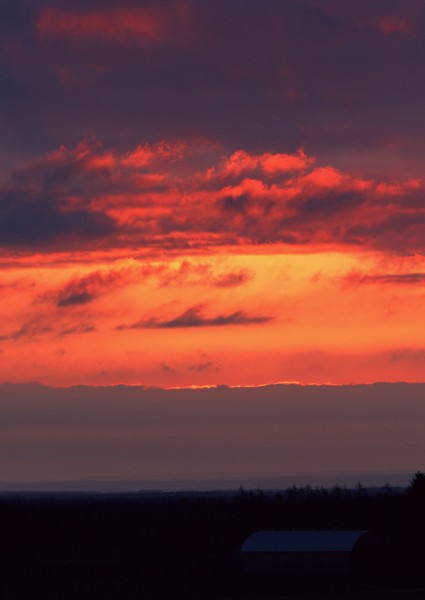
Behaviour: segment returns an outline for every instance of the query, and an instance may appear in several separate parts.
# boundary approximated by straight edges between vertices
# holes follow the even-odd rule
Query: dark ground
[[[351,491],[341,488],[331,490],[293,489],[281,493],[239,492],[235,494],[39,494],[0,495],[0,598],[7,600],[17,598],[97,599],[172,598],[236,600],[241,599],[310,599],[366,600],[379,598],[407,600],[425,598],[424,505],[423,496],[386,489],[369,491],[360,487]],[[253,575],[244,573],[240,562],[239,549],[246,537],[253,532],[266,529],[368,529],[380,539],[379,550],[361,570],[350,575],[330,576]]]

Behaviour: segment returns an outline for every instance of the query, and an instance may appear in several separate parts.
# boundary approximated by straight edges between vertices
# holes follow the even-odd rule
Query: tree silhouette
[[[417,471],[410,480],[409,485],[407,489],[407,493],[410,499],[414,501],[425,501],[425,473],[421,471]]]

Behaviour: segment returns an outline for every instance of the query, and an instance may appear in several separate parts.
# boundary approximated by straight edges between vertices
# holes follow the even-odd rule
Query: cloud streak
[[[47,336],[57,339],[67,336],[91,333],[96,332],[96,326],[83,323],[78,323],[70,325],[54,324],[43,324],[31,321],[23,324],[21,327],[7,334],[0,335],[0,342],[11,341],[19,342],[20,341],[34,342]]]
[[[202,314],[203,305],[196,305],[189,308],[175,318],[169,319],[158,319],[152,318],[139,321],[130,325],[121,325],[117,327],[118,330],[129,329],[174,329],[185,328],[218,327],[240,325],[250,325],[267,323],[274,318],[270,316],[250,315],[241,310],[226,314],[222,314],[211,317],[207,317]]]
[[[33,339],[51,333],[53,329],[50,325],[44,325],[34,322],[29,322],[23,324],[20,328],[13,331],[7,334],[0,335],[0,341],[18,341],[22,339],[27,340]]]
[[[116,262],[112,267],[99,270],[94,270],[86,274],[74,276],[55,290],[44,293],[42,299],[52,301],[60,308],[65,308],[89,304],[104,295],[128,286],[140,284],[153,280],[159,288],[189,286],[204,286],[214,288],[234,288],[244,285],[253,279],[253,273],[247,269],[214,270],[210,264],[206,262],[199,263],[185,259],[175,266],[165,263],[144,263],[129,259]]]
[[[414,272],[408,273],[386,273],[366,274],[354,271],[343,277],[344,283],[351,284],[378,284],[401,285],[425,285],[425,273]]]

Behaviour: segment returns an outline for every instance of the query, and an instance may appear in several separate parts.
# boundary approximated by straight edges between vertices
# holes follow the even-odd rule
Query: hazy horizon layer
[[[163,489],[151,483],[161,482],[178,490],[188,482],[198,482],[200,490],[213,483],[221,487],[251,484],[261,487],[261,480],[289,485],[293,483],[329,485],[339,477],[340,484],[352,484],[374,475],[373,485],[398,484],[401,476],[408,482],[408,475],[424,467],[425,384],[378,383],[369,385],[326,386],[274,385],[254,388],[160,389],[127,386],[51,388],[36,384],[4,384],[0,386],[0,481],[5,482],[142,481],[154,489]]]

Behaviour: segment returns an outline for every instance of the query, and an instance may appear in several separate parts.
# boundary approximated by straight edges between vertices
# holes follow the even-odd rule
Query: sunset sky
[[[425,2],[413,0],[0,0],[0,245],[1,251],[0,320],[0,478],[132,477],[256,472],[423,468],[423,387],[363,387],[374,382],[424,382],[425,238]],[[254,411],[232,402],[239,387],[249,395],[255,392]],[[292,422],[290,405],[297,395],[302,416]],[[142,417],[152,401],[157,408],[151,425]],[[316,384],[336,385],[337,404],[330,402],[331,387],[319,388]],[[297,383],[299,387],[260,387],[279,383]],[[102,420],[111,400],[111,416],[106,425]],[[95,420],[93,398],[102,395]],[[225,407],[240,408],[237,419]],[[180,398],[177,413],[169,408]],[[56,418],[59,405],[66,416]]]
[[[253,385],[278,382],[323,383],[366,383],[376,381],[423,381],[425,353],[422,324],[425,305],[425,219],[423,158],[425,153],[424,2],[413,0],[213,0],[68,0],[1,0],[0,43],[0,209],[1,281],[0,380],[11,382],[35,381],[52,386],[134,384],[168,387],[216,385]]]

